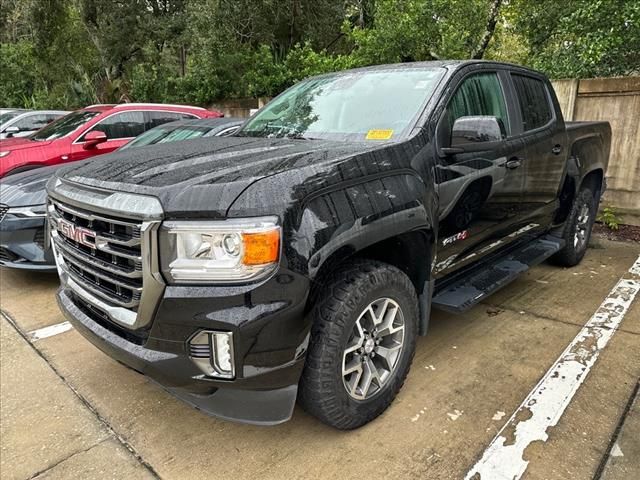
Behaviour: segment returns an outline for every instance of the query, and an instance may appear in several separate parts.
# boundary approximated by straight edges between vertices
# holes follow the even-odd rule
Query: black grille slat
[[[3,247],[0,247],[0,261],[8,262],[12,262],[16,261],[19,257],[18,257]]]
[[[0,204],[0,221],[3,219],[9,209],[8,205]]]
[[[97,323],[108,330],[113,332],[133,343],[140,345],[142,345],[148,337],[148,332],[143,330],[137,331],[130,331],[116,325],[110,320],[108,315],[103,311],[87,302],[77,295],[71,293],[70,295],[74,303],[83,313],[91,318]]]

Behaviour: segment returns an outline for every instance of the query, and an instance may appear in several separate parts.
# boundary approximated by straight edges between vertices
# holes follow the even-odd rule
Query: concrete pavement
[[[176,400],[148,380],[105,356],[72,330],[39,340],[28,340],[30,331],[65,321],[53,301],[56,277],[0,270],[0,305],[9,318],[1,318],[1,477],[23,479],[38,476],[53,478],[188,478],[205,476],[234,479],[327,478],[385,478],[462,479],[502,426],[595,311],[617,281],[640,255],[639,245],[597,240],[581,265],[570,270],[543,264],[461,317],[434,311],[428,336],[419,340],[411,372],[399,397],[382,417],[355,432],[341,432],[328,428],[297,408],[291,423],[269,428],[233,424],[208,417]],[[525,452],[529,465],[523,479],[592,479],[605,462],[605,475],[620,462],[609,462],[610,443],[624,416],[629,419],[620,433],[620,449],[631,452],[625,459],[624,472],[638,470],[640,462],[632,440],[640,437],[637,414],[630,414],[629,400],[640,377],[640,301],[635,302],[556,426],[549,430],[549,440],[532,444]]]

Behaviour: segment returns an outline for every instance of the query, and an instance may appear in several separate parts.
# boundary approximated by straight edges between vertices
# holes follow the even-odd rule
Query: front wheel
[[[585,254],[587,249],[596,215],[598,203],[591,189],[587,187],[583,187],[578,193],[573,203],[572,208],[566,221],[563,236],[566,243],[562,250],[555,254],[552,258],[554,262],[560,265],[568,267],[577,265],[581,261]]]
[[[418,310],[416,292],[409,278],[396,267],[376,261],[359,260],[347,264],[332,275],[312,312],[313,325],[309,349],[300,387],[300,402],[305,409],[325,423],[340,429],[352,429],[362,426],[380,415],[391,403],[404,383],[414,354],[417,331]]]

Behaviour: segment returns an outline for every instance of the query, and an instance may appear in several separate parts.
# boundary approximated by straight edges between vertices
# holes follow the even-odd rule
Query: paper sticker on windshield
[[[393,129],[372,129],[367,132],[366,139],[369,140],[387,140],[391,138],[393,134]]]

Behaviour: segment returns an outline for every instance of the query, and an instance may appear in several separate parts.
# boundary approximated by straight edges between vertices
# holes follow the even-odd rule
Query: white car
[[[0,113],[0,139],[20,137],[27,136],[47,125],[52,121],[69,113],[68,111],[46,110],[33,110],[15,109]]]

